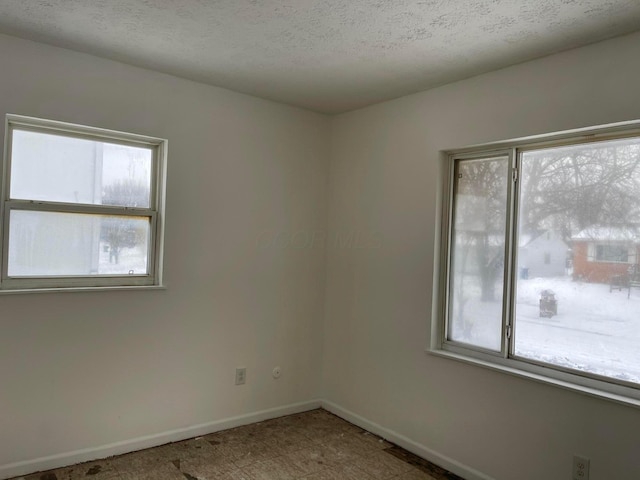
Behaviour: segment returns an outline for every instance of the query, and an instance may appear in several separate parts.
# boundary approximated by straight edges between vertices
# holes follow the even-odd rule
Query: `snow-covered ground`
[[[575,369],[633,382],[640,383],[640,289],[632,289],[629,299],[627,289],[610,291],[609,285],[574,282],[568,277],[555,278],[538,278],[518,281],[517,290],[515,341],[515,351],[517,355]],[[558,301],[558,314],[550,318],[539,317],[539,307],[540,291],[550,288],[555,294]]]
[[[515,336],[515,354],[518,356],[640,384],[640,289],[632,289],[629,299],[627,289],[610,291],[609,286],[604,284],[573,282],[570,276],[551,278],[519,279],[517,285]],[[468,276],[465,280],[464,293],[462,298],[459,290],[454,292],[451,333],[452,339],[500,351],[501,314],[502,301],[498,293],[500,289],[496,286],[496,301],[481,302],[478,277]],[[552,290],[558,302],[557,314],[550,318],[540,317],[539,301],[542,290]]]
[[[108,244],[101,241],[99,251],[99,275],[115,275],[128,274],[131,270],[133,274],[147,274],[147,251],[146,244],[120,248],[118,256],[118,263],[115,263],[115,258],[110,256]]]

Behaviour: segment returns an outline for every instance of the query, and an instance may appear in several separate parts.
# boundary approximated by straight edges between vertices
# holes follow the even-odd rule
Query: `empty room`
[[[639,480],[640,472],[640,1],[630,0],[0,0],[0,99],[2,168],[0,202],[0,479],[43,480],[291,480]]]

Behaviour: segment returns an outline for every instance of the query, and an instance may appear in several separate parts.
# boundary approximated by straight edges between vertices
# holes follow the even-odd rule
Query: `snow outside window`
[[[156,285],[160,283],[161,196],[163,191],[162,178],[165,141],[158,139],[18,116],[7,116],[7,136],[6,175],[2,200],[3,229],[2,240],[2,276],[0,287],[6,290],[17,289]]]
[[[450,189],[445,203],[443,242],[439,272],[441,280],[435,329],[436,337],[431,349],[539,375],[640,400],[640,293],[636,253],[640,241],[640,133],[603,131],[584,137],[553,142],[546,138],[545,144],[510,144],[504,148],[450,154],[447,166]],[[537,262],[525,256],[524,246],[544,249]]]

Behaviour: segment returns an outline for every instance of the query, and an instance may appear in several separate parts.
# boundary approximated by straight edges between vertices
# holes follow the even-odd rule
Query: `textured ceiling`
[[[0,0],[0,32],[86,52],[227,88],[327,113],[342,112],[418,91],[566,49],[594,42],[640,29],[640,0]]]

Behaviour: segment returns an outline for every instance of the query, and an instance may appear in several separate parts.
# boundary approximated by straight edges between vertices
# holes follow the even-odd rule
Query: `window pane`
[[[640,287],[640,270],[638,266],[640,243],[640,139],[626,139],[524,152],[522,156],[518,259],[518,271],[515,332],[515,354],[522,357],[577,370],[640,383]],[[549,263],[542,262],[542,252],[550,252]]]
[[[8,273],[10,277],[33,276],[68,276],[148,274],[147,264],[150,221],[149,217],[112,216],[17,210],[11,210],[10,215]]]
[[[143,148],[43,133],[20,130],[13,130],[11,160],[11,184],[10,195],[12,199],[90,204],[99,204],[132,207],[149,208],[152,162],[152,149]]]
[[[458,161],[455,174],[456,180],[453,227],[451,243],[452,247],[448,339],[497,351],[501,350],[503,288],[504,282],[505,236],[509,157],[491,159]]]

